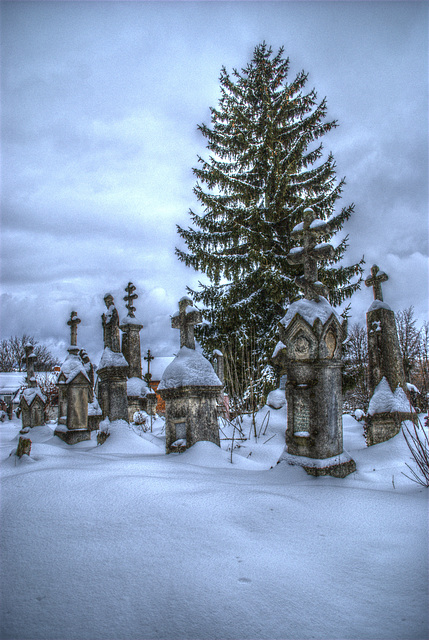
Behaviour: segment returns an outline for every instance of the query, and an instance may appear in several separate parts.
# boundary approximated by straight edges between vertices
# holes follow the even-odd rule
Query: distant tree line
[[[51,371],[53,367],[61,364],[51,353],[47,347],[41,344],[32,336],[25,334],[22,337],[14,336],[0,341],[0,371],[5,372],[9,372],[16,371],[20,372],[26,370],[25,345],[29,343],[33,345],[34,349],[33,353],[36,357],[34,361],[34,365],[35,371]]]
[[[419,393],[411,390],[411,399],[416,407],[426,412],[429,389],[429,324],[427,321],[418,329],[413,306],[396,312],[396,324],[406,381],[416,387]],[[370,401],[367,375],[368,355],[367,333],[366,328],[358,324],[353,324],[349,331],[348,339],[345,345],[343,384],[346,409],[365,409]]]

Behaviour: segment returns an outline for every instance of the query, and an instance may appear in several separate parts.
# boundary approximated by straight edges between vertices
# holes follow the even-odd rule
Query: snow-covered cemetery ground
[[[91,440],[70,446],[53,435],[54,423],[31,429],[31,456],[15,457],[21,423],[17,418],[0,424],[2,484],[1,568],[2,572],[1,639],[33,640],[272,639],[361,640],[426,639],[428,635],[428,491],[406,477],[414,463],[401,432],[389,441],[367,448],[361,422],[344,415],[344,447],[356,461],[357,471],[343,479],[309,476],[302,468],[277,462],[284,448],[286,407],[276,410],[265,406],[256,417],[257,440],[249,416],[243,423],[244,439],[236,440],[231,462],[231,440],[222,440],[222,450],[210,442],[199,442],[183,453],[165,455],[164,419],[157,417],[148,431],[121,421],[108,424],[111,436],[100,446],[93,432]],[[222,438],[233,435],[225,427]]]

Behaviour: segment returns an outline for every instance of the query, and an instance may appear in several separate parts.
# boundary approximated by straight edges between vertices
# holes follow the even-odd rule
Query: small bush
[[[418,468],[417,473],[407,464],[407,466],[413,476],[404,475],[421,486],[429,487],[429,438],[420,421],[413,422],[412,428],[404,425],[403,432],[404,437]],[[427,415],[425,419],[425,424],[427,424]]]

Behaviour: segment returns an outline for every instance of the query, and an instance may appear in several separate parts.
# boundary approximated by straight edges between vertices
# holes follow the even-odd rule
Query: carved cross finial
[[[365,281],[365,286],[369,287],[373,286],[374,300],[378,300],[383,301],[382,289],[381,284],[387,281],[388,277],[386,273],[380,271],[378,265],[373,265],[371,268],[371,276],[368,276]]]
[[[174,314],[171,321],[172,328],[180,329],[180,347],[184,346],[195,350],[194,325],[202,323],[202,313],[193,307],[193,301],[188,297],[186,296],[179,301],[179,311]]]
[[[144,361],[145,359],[148,363],[148,367],[147,374],[150,375],[150,363],[153,359],[154,361],[154,356],[151,355],[151,353],[150,349],[148,349],[147,354],[147,356],[144,356]]]
[[[67,323],[71,328],[71,340],[70,344],[73,346],[77,346],[77,325],[82,321],[77,317],[77,313],[76,311],[72,311],[70,317],[70,318]]]
[[[292,230],[292,234],[301,236],[303,245],[292,249],[286,258],[290,264],[303,264],[304,268],[304,274],[295,279],[296,284],[304,291],[305,299],[318,300],[320,295],[327,297],[328,293],[327,289],[322,283],[318,281],[318,260],[332,258],[334,254],[334,250],[332,246],[326,243],[322,243],[318,244],[319,237],[329,232],[332,226],[329,222],[317,219],[314,212],[310,207],[304,210],[304,220]]]
[[[126,303],[126,307],[128,310],[128,316],[134,319],[136,309],[133,305],[133,301],[138,298],[138,295],[133,292],[137,289],[130,281],[125,289],[128,295],[123,298]]]

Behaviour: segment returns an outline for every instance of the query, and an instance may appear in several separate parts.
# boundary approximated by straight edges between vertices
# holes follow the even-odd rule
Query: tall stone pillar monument
[[[343,342],[347,335],[346,321],[341,319],[326,299],[327,290],[318,279],[318,259],[331,257],[334,251],[330,244],[319,243],[320,237],[330,231],[330,223],[316,219],[312,209],[305,209],[304,222],[296,226],[292,233],[302,239],[302,246],[292,249],[287,257],[290,264],[303,264],[304,274],[295,280],[304,293],[304,297],[292,303],[279,325],[280,340],[272,360],[287,376],[286,395],[288,410],[285,451],[280,459],[292,464],[301,465],[311,476],[330,475],[337,477],[344,477],[356,469],[355,463],[343,449],[341,356]]]
[[[383,299],[382,284],[388,280],[386,273],[382,272],[376,264],[371,267],[371,275],[366,278],[365,285],[373,288],[374,299],[367,313],[368,361],[368,381],[370,392],[370,401],[365,426],[366,444],[371,445],[386,441],[398,433],[403,420],[413,419],[411,405],[406,394],[408,394],[401,353],[397,332],[394,312]]]
[[[140,337],[140,331],[143,327],[135,317],[135,313],[136,309],[133,305],[134,300],[139,297],[135,292],[136,288],[130,281],[126,288],[127,295],[123,298],[126,302],[126,307],[128,312],[126,317],[121,321],[120,328],[123,333],[122,338],[122,352],[129,365],[128,374],[128,378],[142,378],[141,356]]]

